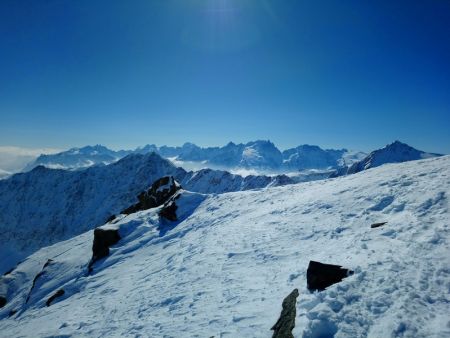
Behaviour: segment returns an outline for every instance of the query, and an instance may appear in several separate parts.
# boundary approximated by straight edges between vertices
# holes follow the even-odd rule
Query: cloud
[[[42,154],[49,154],[56,153],[61,151],[60,149],[50,148],[27,148],[12,146],[0,146],[0,169],[12,173],[21,171],[27,164],[35,159]]]

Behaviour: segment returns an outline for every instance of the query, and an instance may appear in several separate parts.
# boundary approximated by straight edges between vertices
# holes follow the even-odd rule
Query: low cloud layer
[[[56,153],[60,151],[60,149],[48,148],[25,148],[13,146],[0,146],[0,173],[5,174],[4,172],[11,173],[19,172],[30,162],[42,154],[47,154]]]

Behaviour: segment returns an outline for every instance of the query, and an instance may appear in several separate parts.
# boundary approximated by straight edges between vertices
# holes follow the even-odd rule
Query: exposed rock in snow
[[[377,228],[382,226],[388,223],[386,222],[379,222],[371,224],[370,228]]]
[[[172,176],[165,176],[155,181],[149,189],[139,194],[138,197],[139,202],[127,208],[120,213],[125,214],[130,214],[138,211],[145,210],[159,206],[163,204],[182,187],[180,185]]]
[[[92,257],[88,267],[89,271],[91,271],[93,264],[100,259],[105,257],[109,255],[110,249],[109,251],[110,246],[116,244],[121,238],[117,229],[105,228],[100,227],[94,230],[94,236],[92,250]]]
[[[0,296],[0,308],[4,307],[6,305],[7,301],[6,297],[2,296]]]
[[[47,307],[51,305],[51,304],[55,299],[64,295],[65,293],[66,292],[62,289],[60,289],[55,293],[46,301],[46,305]]]
[[[310,261],[308,266],[307,273],[307,286],[308,290],[313,291],[323,291],[328,287],[341,281],[345,278],[353,274],[353,271],[344,268],[338,265],[326,264],[314,261]]]
[[[178,220],[178,218],[176,212],[178,208],[176,204],[176,199],[177,198],[181,195],[177,195],[175,199],[174,197],[164,205],[159,212],[159,216],[165,219],[173,222]]]
[[[292,331],[295,327],[296,309],[296,300],[299,295],[298,289],[294,289],[282,302],[282,310],[279,318],[275,325],[270,329],[274,331],[272,338],[294,338]]]

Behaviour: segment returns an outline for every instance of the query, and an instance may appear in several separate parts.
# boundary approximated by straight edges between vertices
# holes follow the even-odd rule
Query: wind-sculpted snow
[[[154,153],[143,155],[133,154],[108,166],[98,166],[76,171],[71,171],[50,169],[40,166],[29,172],[15,175],[8,179],[0,180],[0,242],[0,273],[10,269],[20,258],[36,249],[79,234],[102,224],[111,216],[137,202],[137,195],[150,187],[153,182],[164,176],[173,176],[188,190],[204,193],[219,193],[290,184],[296,182],[286,176],[250,176],[244,177],[223,171],[205,170],[197,172],[187,172],[181,168],[177,168],[169,161]]]
[[[58,336],[90,337],[115,336],[184,337],[271,337],[270,329],[280,315],[282,300],[296,287],[299,292],[293,336],[306,338],[321,337],[448,337],[450,333],[448,314],[450,310],[450,229],[450,156],[398,164],[391,164],[353,175],[333,179],[272,188],[215,195],[188,194],[179,204],[183,214],[177,223],[161,222],[156,208],[117,218],[110,226],[119,228],[121,240],[110,248],[110,256],[95,263],[91,276],[85,273],[91,254],[93,234],[91,230],[71,239],[37,251],[7,276],[11,286],[7,305],[0,312],[0,332],[7,337],[35,337]],[[310,260],[344,266],[354,271],[352,275],[318,293],[307,291],[306,272]],[[24,304],[33,279],[49,258],[54,261],[32,291],[28,304]],[[65,293],[46,307],[45,302],[61,288]],[[376,229],[370,226],[380,222],[388,222]],[[18,311],[7,318],[11,310]]]

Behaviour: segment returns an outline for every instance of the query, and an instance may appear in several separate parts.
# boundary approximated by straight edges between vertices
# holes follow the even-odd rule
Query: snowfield
[[[295,288],[299,289],[294,336],[306,338],[331,337],[437,337],[450,337],[450,213],[449,209],[450,179],[450,156],[383,166],[345,177],[278,187],[216,195],[184,192],[179,200],[178,222],[161,221],[156,208],[121,217],[106,226],[118,228],[122,239],[112,247],[108,257],[94,264],[92,274],[86,272],[92,253],[93,230],[33,253],[9,274],[3,277],[0,286],[7,289],[8,303],[0,311],[0,336],[8,337],[271,337],[270,327],[278,320],[283,299]],[[355,271],[353,275],[319,293],[310,293],[306,287],[306,270],[310,260],[341,265]],[[46,308],[46,300],[61,288],[66,292]],[[370,225],[377,222],[388,223],[372,230]],[[32,289],[33,278],[43,270]],[[42,270],[49,258],[53,260]]]

